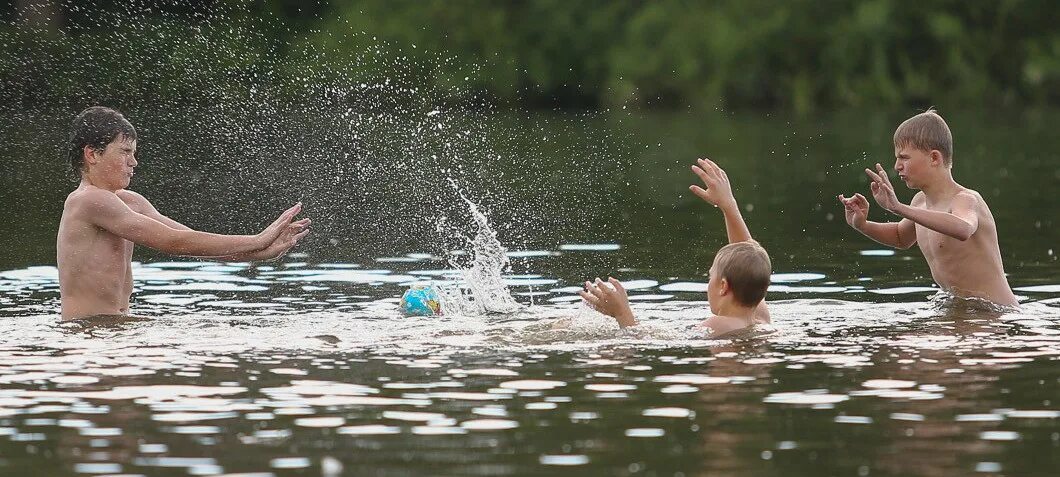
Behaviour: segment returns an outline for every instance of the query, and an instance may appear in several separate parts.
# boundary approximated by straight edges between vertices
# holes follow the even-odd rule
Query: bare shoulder
[[[955,207],[959,206],[964,209],[969,210],[974,210],[981,217],[992,217],[992,213],[985,200],[980,193],[972,189],[962,188],[954,197],[951,207]]]
[[[962,188],[955,196],[955,198],[959,198],[976,202],[978,204],[985,205],[985,201],[980,193],[972,189],[966,188]]]
[[[154,208],[152,204],[142,195],[134,191],[126,189],[115,191],[115,195],[133,210],[140,213],[144,213]]]
[[[910,205],[914,206],[918,206],[923,205],[926,201],[926,194],[922,191],[920,191],[915,194],[910,203]]]
[[[93,208],[112,203],[117,199],[116,194],[94,187],[88,187],[86,188],[80,188],[70,193],[67,198],[64,205],[65,209],[72,209],[76,210]]]
[[[126,189],[122,189],[115,192],[115,196],[116,195],[124,201],[128,202],[131,201],[146,201],[146,199],[140,194],[132,190]]]
[[[120,212],[128,209],[124,202],[114,193],[93,187],[76,190],[69,195],[64,205],[64,209],[67,213],[80,215],[86,214],[92,217],[97,217],[101,214],[108,213]]]

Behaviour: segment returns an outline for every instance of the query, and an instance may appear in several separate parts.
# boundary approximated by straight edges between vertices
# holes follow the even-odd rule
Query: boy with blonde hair
[[[908,119],[899,125],[894,134],[895,161],[894,168],[901,180],[910,188],[920,190],[908,205],[899,202],[885,169],[878,162],[875,170],[864,170],[871,180],[870,188],[875,201],[884,209],[903,218],[898,222],[879,223],[866,220],[870,204],[860,193],[849,198],[837,196],[845,208],[846,221],[854,229],[884,245],[904,249],[918,244],[929,266],[934,280],[941,288],[955,296],[983,299],[998,305],[1015,306],[1019,304],[1007,283],[1000,252],[996,227],[991,211],[980,194],[955,182],[951,173],[953,150],[952,136],[947,124],[933,108]]]
[[[757,324],[770,324],[770,316],[764,298],[770,282],[771,262],[767,252],[752,238],[733,195],[727,174],[716,164],[708,159],[699,159],[691,169],[703,182],[706,188],[693,185],[689,189],[697,196],[721,210],[725,221],[729,244],[719,250],[710,269],[707,292],[710,309],[714,315],[701,323],[710,338],[720,339],[748,335]],[[607,283],[598,278],[593,282],[585,281],[585,290],[579,292],[585,302],[601,313],[614,317],[622,328],[638,324],[629,305],[627,293],[619,280],[609,277]]]

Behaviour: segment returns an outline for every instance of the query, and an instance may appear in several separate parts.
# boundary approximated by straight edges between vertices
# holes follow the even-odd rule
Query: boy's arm
[[[254,252],[214,257],[207,257],[227,262],[262,261],[274,260],[284,255],[300,241],[303,237],[309,233],[310,218],[289,223],[278,238],[265,248]]]
[[[978,212],[979,202],[977,197],[970,192],[966,191],[959,192],[954,198],[951,207],[951,212],[934,211],[923,208],[906,205],[898,201],[893,187],[890,182],[886,172],[880,164],[876,164],[877,172],[866,168],[866,172],[872,181],[871,188],[874,198],[883,208],[904,218],[940,233],[964,241],[971,237],[978,228]]]
[[[274,241],[264,248],[254,251],[234,254],[214,256],[198,256],[202,258],[212,258],[220,261],[233,262],[272,260],[283,255],[308,233],[309,219],[303,219],[289,223]],[[194,230],[177,221],[162,214],[142,195],[130,190],[122,190],[117,193],[126,204],[135,211],[156,220],[173,229],[189,231]]]
[[[724,217],[729,243],[734,243],[752,240],[751,234],[743,219],[736,201],[732,193],[730,183],[726,172],[709,159],[697,159],[697,165],[692,166],[692,170],[704,183],[706,189],[693,184],[689,189],[697,196],[720,209]]]
[[[638,324],[629,305],[627,293],[619,280],[609,277],[607,283],[603,282],[600,278],[596,278],[595,282],[585,281],[585,290],[578,292],[582,299],[599,312],[615,318],[621,328]]]
[[[252,252],[267,247],[280,235],[300,209],[297,205],[286,211],[272,224],[258,235],[222,235],[196,231],[175,229],[149,216],[136,212],[114,194],[102,190],[85,197],[82,206],[87,208],[85,216],[90,218],[93,224],[130,241],[172,254],[195,256],[216,256]]]
[[[710,159],[697,159],[697,166],[692,166],[692,170],[703,182],[707,189],[694,185],[690,186],[690,190],[696,195],[719,208],[723,214],[729,243],[734,243],[753,240],[750,232],[743,218],[738,205],[731,190],[731,186],[726,172]],[[762,300],[755,309],[753,317],[757,323],[770,323],[771,319],[766,302]]]
[[[856,227],[854,228],[866,236],[881,244],[900,249],[907,249],[916,243],[915,228],[914,222],[908,219],[904,219],[900,222],[882,223],[866,221],[862,227]]]
[[[895,248],[907,249],[916,243],[915,225],[911,220],[905,219],[896,223],[882,223],[867,221],[867,216],[869,208],[869,204],[866,198],[859,193],[849,198],[839,195],[838,199],[844,204],[846,221],[851,227],[877,242]]]

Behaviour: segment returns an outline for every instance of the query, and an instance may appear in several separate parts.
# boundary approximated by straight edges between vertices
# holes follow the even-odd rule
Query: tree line
[[[833,108],[926,103],[968,104],[977,106],[1054,105],[1060,101],[1060,30],[1054,26],[1060,7],[1054,0],[874,0],[858,1],[820,0],[608,1],[366,0],[357,2],[278,0],[149,1],[129,2],[49,0],[19,0],[3,12],[6,20],[0,34],[0,83],[6,95],[133,94],[197,93],[203,89],[192,77],[224,90],[227,81],[237,90],[255,82],[293,95],[319,89],[331,81],[393,81],[412,88],[427,88],[455,99],[483,98],[495,104],[545,108],[674,107],[787,109],[802,112]],[[94,62],[94,79],[78,62]],[[124,59],[139,63],[131,71]]]

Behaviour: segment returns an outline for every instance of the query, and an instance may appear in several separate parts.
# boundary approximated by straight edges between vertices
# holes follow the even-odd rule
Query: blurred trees
[[[35,88],[60,96],[88,78],[59,79],[78,58],[90,42],[101,57],[141,60],[138,71],[116,71],[122,82],[149,90],[159,81],[178,91],[185,80],[179,72],[201,59],[216,83],[268,81],[299,93],[330,77],[384,80],[449,92],[454,98],[485,97],[494,102],[535,107],[607,107],[612,106],[728,108],[783,108],[803,112],[826,108],[903,104],[1056,105],[1060,99],[1060,4],[1052,0],[942,1],[892,0],[825,0],[607,1],[367,0],[354,2],[281,0],[148,1],[135,2],[22,0],[7,8],[0,47],[0,89]],[[123,66],[104,62],[102,74]],[[32,34],[49,28],[59,30],[59,35]],[[126,22],[94,21],[102,18],[127,18]],[[117,49],[122,55],[106,54],[106,48]]]

